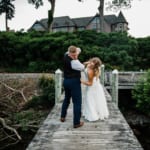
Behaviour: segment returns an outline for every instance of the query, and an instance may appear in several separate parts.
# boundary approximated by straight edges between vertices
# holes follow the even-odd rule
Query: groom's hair
[[[68,52],[71,53],[76,53],[77,51],[77,47],[72,45],[70,47],[69,45]]]

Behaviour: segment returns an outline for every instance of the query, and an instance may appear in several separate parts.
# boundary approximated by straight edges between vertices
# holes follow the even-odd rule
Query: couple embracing
[[[100,72],[101,60],[97,57],[92,58],[88,61],[83,64],[78,60],[78,55],[80,54],[81,50],[81,49],[75,46],[69,46],[68,50],[69,51],[65,53],[64,58],[64,84],[63,82],[65,93],[65,97],[62,106],[61,112],[61,116],[60,121],[65,123],[67,114],[67,110],[69,106],[71,98],[72,98],[73,106],[73,127],[76,128],[80,127],[84,125],[84,124],[85,123],[80,121],[81,115],[81,110],[83,107],[82,114],[86,120],[90,121],[103,120],[109,116],[106,100],[103,89],[102,85],[101,85],[99,80]],[[85,85],[85,93],[83,100],[82,100],[81,83]],[[81,79],[81,71],[84,71],[85,75],[85,80]]]

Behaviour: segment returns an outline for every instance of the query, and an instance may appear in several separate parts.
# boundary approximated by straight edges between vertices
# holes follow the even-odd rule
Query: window
[[[119,23],[118,25],[118,29],[119,31],[123,31],[123,23]]]
[[[56,28],[58,25],[58,23],[54,22],[53,26],[54,25]]]
[[[65,21],[65,25],[68,26],[69,26],[69,22],[67,21]]]
[[[81,31],[85,30],[85,28],[84,27],[80,27],[76,30]]]
[[[100,24],[99,17],[95,17],[93,21],[92,21],[90,26],[92,26],[89,28],[96,30],[98,30],[100,28]]]
[[[43,30],[43,28],[40,24],[36,23],[33,27],[33,29],[38,30]]]

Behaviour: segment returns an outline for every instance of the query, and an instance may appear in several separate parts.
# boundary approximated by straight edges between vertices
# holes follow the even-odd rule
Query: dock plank
[[[67,121],[63,123],[59,121],[61,109],[62,102],[57,103],[42,125],[33,139],[27,148],[27,150],[143,150],[143,149],[137,139],[134,135],[130,127],[123,116],[120,111],[116,106],[111,100],[111,97],[107,91],[105,90],[106,97],[108,102],[108,106],[110,113],[110,114],[109,118],[103,121],[87,122],[84,118],[80,119],[85,121],[84,126],[74,129],[73,126],[73,115],[72,104],[70,104],[70,106],[68,110],[68,114],[66,120]]]

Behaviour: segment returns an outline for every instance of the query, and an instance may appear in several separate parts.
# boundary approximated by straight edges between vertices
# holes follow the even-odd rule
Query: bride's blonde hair
[[[90,59],[90,62],[93,62],[94,66],[93,68],[94,72],[94,75],[97,77],[95,78],[99,78],[100,74],[100,67],[102,63],[100,59],[98,57],[94,57]]]

